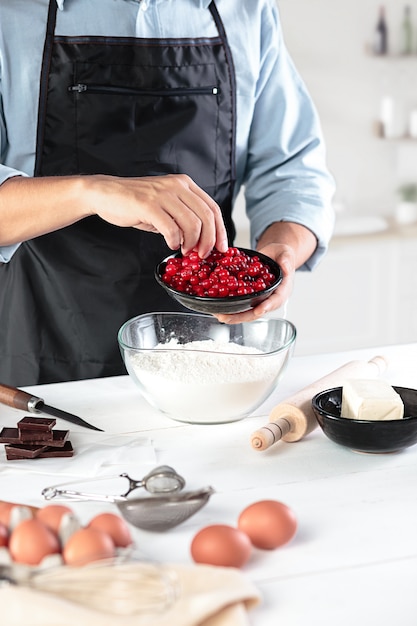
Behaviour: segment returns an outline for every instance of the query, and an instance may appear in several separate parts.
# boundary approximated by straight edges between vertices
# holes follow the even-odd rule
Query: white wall
[[[379,115],[381,99],[388,95],[394,99],[395,133],[402,134],[406,128],[409,110],[417,104],[417,1],[411,0],[410,4],[415,25],[415,56],[408,58],[399,58],[400,31],[404,5],[400,0],[385,1],[391,51],[397,58],[375,58],[366,51],[372,43],[380,2],[372,0],[277,0],[280,9],[286,43],[296,64],[312,95],[320,114],[328,151],[328,163],[337,183],[335,202],[351,212],[392,214],[397,200],[397,189],[400,183],[411,180],[417,182],[417,142],[384,141],[375,137],[374,124]]]
[[[415,55],[407,58],[399,56],[401,26],[404,4],[399,0],[386,0],[385,5],[389,31],[390,57],[375,57],[370,54],[380,3],[376,0],[277,0],[283,25],[284,38],[296,65],[310,92],[319,112],[327,146],[329,167],[336,180],[335,208],[353,213],[392,215],[398,200],[397,189],[403,182],[417,182],[417,141],[382,140],[375,134],[375,125],[380,113],[382,99],[388,96],[394,100],[394,133],[401,136],[406,132],[410,110],[417,105],[417,0],[410,0],[415,28]],[[244,213],[243,201],[240,197],[235,215],[239,231],[238,242],[246,243],[247,222]]]
[[[410,109],[417,106],[417,0],[410,0],[415,29],[414,40],[415,53],[409,57],[399,56],[400,39],[399,35],[404,7],[402,0],[385,0],[389,30],[390,56],[376,57],[370,54],[380,2],[373,0],[277,0],[281,15],[285,41],[299,71],[308,87],[319,112],[327,146],[329,167],[336,180],[335,207],[349,214],[393,216],[398,199],[397,188],[404,182],[417,183],[417,140],[387,140],[379,138],[375,132],[375,123],[379,116],[381,100],[388,95],[394,102],[394,134],[402,136],[406,133]],[[299,335],[297,350],[299,354],[334,349],[340,350],[395,342],[416,340],[416,327],[404,318],[403,311],[413,318],[416,306],[414,285],[406,273],[415,266],[416,222],[413,226],[413,238],[403,244],[402,237],[410,234],[408,226],[401,232],[394,231],[387,239],[353,237],[346,243],[335,238],[331,245],[329,253],[315,273],[298,273],[294,291],[289,303],[288,316],[296,325]],[[364,271],[352,273],[350,259],[356,259],[358,245],[367,251]],[[385,254],[390,247],[396,250],[393,260],[393,284],[385,275]],[[329,285],[342,284],[345,289],[336,288],[337,295],[343,296],[343,318],[338,310],[338,303],[328,291]],[[239,245],[247,244],[247,222],[240,217],[237,241]],[[326,306],[316,307],[317,292],[329,297],[336,311]],[[374,325],[375,311],[383,310],[384,314]],[[402,275],[404,284],[399,291],[393,289]],[[397,312],[387,315],[388,305],[395,306]],[[244,213],[242,200],[238,208],[238,216]],[[367,296],[366,301],[357,300],[360,292]],[[404,256],[411,249],[414,256]]]

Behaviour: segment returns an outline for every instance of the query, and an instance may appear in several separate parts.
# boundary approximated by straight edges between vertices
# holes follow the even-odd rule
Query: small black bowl
[[[250,256],[258,256],[263,263],[267,265],[276,278],[272,284],[265,290],[252,294],[248,294],[240,296],[230,296],[221,298],[190,295],[175,289],[166,284],[162,279],[167,262],[171,258],[182,257],[181,253],[175,253],[166,258],[155,267],[155,277],[157,281],[167,292],[170,296],[187,308],[197,312],[211,314],[230,314],[242,312],[254,308],[272,294],[282,281],[283,275],[280,266],[271,258],[256,251],[244,248],[237,248]]]
[[[408,388],[393,386],[394,390],[400,395],[404,405],[404,418],[397,420],[383,420],[379,421],[357,420],[341,417],[342,387],[336,387],[316,394],[312,399],[312,407],[319,425],[326,436],[334,442],[358,452],[373,453],[387,453],[400,451],[417,443],[417,390]]]

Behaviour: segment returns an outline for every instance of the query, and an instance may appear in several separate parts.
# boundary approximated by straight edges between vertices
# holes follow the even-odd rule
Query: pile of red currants
[[[258,255],[251,256],[239,248],[229,247],[225,254],[214,249],[207,258],[201,259],[196,251],[183,256],[175,256],[168,259],[163,273],[161,277],[163,282],[168,286],[180,292],[194,296],[214,298],[224,298],[258,293],[266,289],[276,281],[277,277],[268,265],[263,262]]]

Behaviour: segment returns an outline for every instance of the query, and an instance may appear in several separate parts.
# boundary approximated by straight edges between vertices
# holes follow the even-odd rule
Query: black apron
[[[224,28],[214,2],[208,6],[218,29],[218,37],[190,39],[153,39],[55,36],[56,0],[50,0],[42,69],[38,120],[35,176],[106,174],[126,177],[186,173],[220,204],[231,244],[235,234],[231,216],[235,171],[235,89],[233,64]],[[128,318],[147,312],[183,310],[157,284],[153,275],[155,265],[171,252],[160,235],[114,226],[94,216],[57,231],[23,243],[8,264],[0,265],[0,382],[17,386],[126,374],[117,343],[117,330]],[[55,210],[60,210],[58,197]]]

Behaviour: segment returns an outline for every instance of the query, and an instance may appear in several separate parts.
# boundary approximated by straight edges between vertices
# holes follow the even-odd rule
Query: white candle
[[[410,137],[415,138],[417,138],[417,109],[415,109],[411,111],[409,119],[409,133]]]
[[[380,119],[383,129],[384,136],[388,137],[393,135],[393,130],[394,106],[393,98],[387,96],[382,98],[380,108]]]

